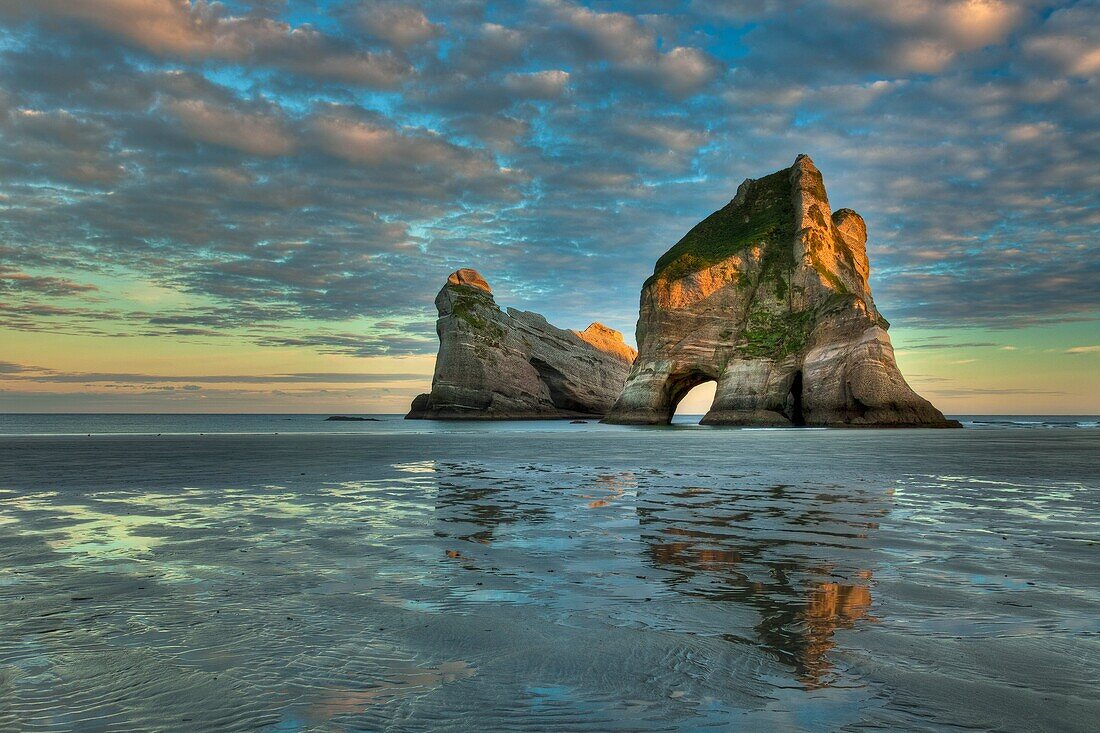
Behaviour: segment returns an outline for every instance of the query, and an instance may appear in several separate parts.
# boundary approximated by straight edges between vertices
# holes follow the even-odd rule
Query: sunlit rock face
[[[756,180],[745,180],[730,203],[704,220],[659,259],[653,275],[643,284],[637,334],[639,353],[625,387],[605,421],[617,423],[659,424],[669,422],[680,399],[693,387],[705,381],[717,381],[715,400],[702,422],[709,424],[752,425],[904,426],[957,427],[909,387],[897,367],[887,329],[889,325],[875,307],[868,282],[865,223],[850,209],[831,211],[821,174],[808,156],[800,155],[792,167]]]
[[[407,418],[442,419],[514,419],[587,418],[604,416],[619,394],[636,352],[623,341],[621,333],[595,322],[582,332],[558,329],[539,314],[509,309],[502,311],[496,304],[490,286],[476,270],[462,268],[451,274],[435,300],[438,311],[437,331],[440,342],[431,393],[417,396]]]

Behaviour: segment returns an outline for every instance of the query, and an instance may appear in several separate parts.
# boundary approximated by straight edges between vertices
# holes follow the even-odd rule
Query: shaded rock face
[[[669,423],[679,401],[692,387],[707,381],[717,381],[715,400],[702,423],[737,425],[902,426],[957,426],[909,387],[897,367],[887,331],[889,324],[877,311],[869,287],[865,224],[858,214],[848,209],[831,211],[821,174],[808,156],[800,155],[792,167],[740,185],[733,201],[704,220],[658,260],[653,276],[643,285],[637,334],[639,353],[623,391],[605,422],[649,424]]]
[[[451,274],[435,300],[438,311],[437,331],[440,341],[431,393],[416,397],[407,418],[442,419],[533,419],[599,417],[606,413],[620,393],[636,352],[624,342],[620,333],[595,322],[582,332],[558,329],[537,313],[498,308],[488,284],[474,269],[462,269]]]

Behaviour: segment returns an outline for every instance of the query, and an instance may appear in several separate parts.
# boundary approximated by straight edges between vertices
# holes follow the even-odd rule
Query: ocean
[[[438,423],[378,414],[376,422],[326,422],[323,415],[1,415],[0,420],[0,731],[856,731],[1094,731],[1100,716],[1100,466],[1100,424],[1095,416],[961,416],[964,430],[741,429],[700,427],[684,416],[671,427],[634,427],[562,422]]]

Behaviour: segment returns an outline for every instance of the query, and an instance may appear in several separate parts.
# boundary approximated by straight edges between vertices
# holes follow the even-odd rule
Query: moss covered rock
[[[888,425],[947,426],[953,423],[908,387],[895,362],[885,319],[877,311],[869,286],[865,223],[849,208],[831,212],[823,177],[808,156],[800,156],[790,168],[741,184],[734,199],[699,223],[657,261],[653,275],[643,284],[637,333],[639,352],[624,389],[606,419],[618,423],[669,423],[677,403],[692,386],[711,379],[717,382],[715,401],[703,422],[715,424],[780,425]]]

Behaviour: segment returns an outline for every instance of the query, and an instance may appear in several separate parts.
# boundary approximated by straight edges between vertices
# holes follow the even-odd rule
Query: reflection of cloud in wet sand
[[[594,499],[587,504],[587,508],[600,508],[608,506],[614,501],[623,497],[627,488],[637,488],[637,482],[633,473],[629,472],[623,472],[615,475],[599,475],[596,480],[597,488],[607,491],[610,495],[599,499]],[[587,495],[583,498],[594,498]]]
[[[309,708],[309,718],[315,722],[327,721],[337,716],[360,713],[370,706],[388,703],[397,698],[428,693],[442,685],[465,679],[476,675],[476,669],[465,661],[445,662],[437,667],[426,668],[410,667],[394,667],[375,686],[364,689],[351,689],[347,688],[330,690]]]

